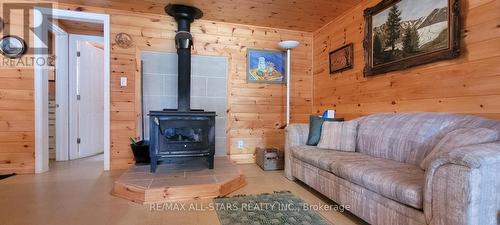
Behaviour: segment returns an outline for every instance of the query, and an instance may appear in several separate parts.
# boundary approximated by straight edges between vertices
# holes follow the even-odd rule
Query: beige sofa
[[[285,174],[289,180],[298,179],[310,186],[339,204],[351,206],[350,211],[370,224],[390,225],[395,224],[407,225],[428,224],[458,225],[462,224],[475,225],[495,225],[500,223],[500,142],[487,143],[467,146],[458,148],[433,160],[425,170],[420,168],[419,164],[438,142],[448,133],[458,128],[487,128],[500,131],[500,122],[471,116],[437,113],[393,113],[389,114],[377,114],[357,119],[356,152],[345,152],[314,147],[305,145],[308,134],[308,124],[293,124],[287,127],[286,134],[285,161]]]

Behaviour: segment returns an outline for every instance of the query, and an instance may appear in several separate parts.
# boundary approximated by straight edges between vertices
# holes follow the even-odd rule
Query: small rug
[[[15,175],[15,173],[11,173],[13,174],[0,174],[0,180],[10,177]]]
[[[311,209],[307,209],[307,203],[287,191],[285,192],[276,192],[271,194],[245,195],[218,198],[214,199],[215,205],[219,220],[222,225],[300,225],[332,225],[319,214]]]

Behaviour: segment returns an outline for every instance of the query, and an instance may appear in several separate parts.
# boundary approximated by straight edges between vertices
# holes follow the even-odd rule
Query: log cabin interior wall
[[[299,40],[302,44],[293,52],[292,79],[292,122],[306,122],[312,108],[312,33],[211,21],[200,20],[192,24],[192,32],[195,39],[193,54],[202,55],[225,56],[229,58],[228,97],[228,153],[232,159],[241,162],[253,162],[253,153],[256,146],[270,146],[283,147],[284,143],[284,126],[285,100],[286,85],[246,83],[246,48],[278,50],[277,42],[290,39]],[[78,5],[61,5],[57,8],[111,14],[111,39],[112,44],[111,65],[111,169],[127,168],[133,164],[133,157],[130,150],[128,137],[138,137],[138,119],[140,115],[140,64],[139,59],[141,50],[175,52],[174,41],[176,26],[174,20],[167,16],[107,9],[94,7],[82,7]],[[0,70],[0,146],[0,172],[34,173],[34,119],[33,68],[13,68]],[[135,44],[130,48],[124,49],[117,46],[114,39],[115,35],[122,32],[131,35]],[[128,87],[120,87],[120,79],[123,75],[128,78]],[[244,148],[236,148],[239,140],[244,141]]]
[[[20,68],[18,69],[1,69],[0,72],[0,161],[0,173],[8,173],[12,172],[23,173],[34,173],[34,167],[34,99],[33,95],[34,85],[34,72],[32,69]]]
[[[218,22],[199,20],[193,23],[191,28],[194,38],[193,55],[227,56],[229,61],[228,94],[228,125],[227,129],[228,145],[228,152],[233,160],[240,162],[253,162],[253,153],[256,147],[272,146],[283,147],[284,143],[284,130],[280,129],[284,124],[286,86],[274,84],[258,84],[246,82],[246,48],[251,48],[275,50],[279,49],[277,43],[282,40],[294,39],[300,41],[301,45],[293,51],[292,60],[292,92],[292,122],[306,122],[312,109],[312,33]],[[133,157],[130,150],[128,137],[138,137],[138,121],[140,109],[140,64],[139,60],[141,50],[175,52],[174,38],[177,25],[171,17],[151,14],[135,13],[97,8],[66,5],[60,8],[93,12],[104,12],[111,15],[111,40],[112,46],[111,57],[111,168],[116,169],[128,167],[133,163]],[[135,45],[127,49],[116,46],[114,38],[116,34],[124,32],[132,36]],[[120,87],[120,79],[123,75],[128,77],[128,87]],[[239,149],[236,143],[240,140],[244,141],[244,148]]]
[[[13,172],[22,173],[33,173],[35,168],[34,149],[34,118],[34,98],[33,94],[34,88],[34,70],[28,66],[22,66],[22,64],[15,66],[16,60],[13,65],[8,64],[9,60],[0,55],[0,59],[2,63],[0,67],[0,174]],[[22,21],[23,16],[22,11],[12,11],[10,18],[3,18],[6,25],[10,26],[10,33],[22,37],[24,27]],[[0,10],[3,10],[2,6],[0,3]]]
[[[363,56],[364,22],[363,12],[365,8],[375,6],[381,0],[365,0],[324,27],[315,32],[313,44],[314,48],[313,70],[314,82],[314,103],[313,112],[319,113],[326,109],[336,109],[339,116],[349,119],[373,113],[386,112],[430,111],[474,114],[487,117],[500,119],[500,68],[498,64],[500,60],[500,0],[475,0],[461,1],[462,9],[463,29],[461,55],[458,59],[438,62],[404,70],[367,78],[363,76],[364,61]],[[354,43],[354,68],[350,70],[329,76],[328,56],[329,52],[351,42]]]
[[[498,86],[500,75],[498,64],[500,60],[500,14],[500,0],[476,0],[462,1],[464,28],[462,54],[459,59],[439,62],[370,78],[363,77],[363,10],[376,4],[379,0],[365,0],[327,25],[312,33],[202,20],[195,22],[191,28],[196,41],[193,54],[224,56],[229,57],[228,110],[228,150],[231,158],[241,162],[251,162],[255,146],[275,146],[282,147],[284,143],[282,126],[284,122],[285,85],[250,84],[246,82],[246,48],[277,49],[277,41],[288,39],[300,40],[301,46],[292,52],[292,122],[306,122],[309,114],[332,108],[337,109],[338,115],[349,119],[376,112],[440,111],[475,114],[500,119],[500,92]],[[93,12],[104,12],[111,15],[112,44],[116,34],[122,32],[132,35],[135,46],[125,50],[113,44],[111,66],[111,145],[111,169],[128,168],[134,162],[128,144],[128,138],[137,136],[140,107],[138,94],[140,74],[138,58],[141,50],[175,51],[173,42],[175,23],[171,18],[154,14],[138,13],[75,5],[60,5],[59,8]],[[34,173],[34,122],[33,69],[20,67],[12,69],[1,68],[0,74],[0,172]],[[328,52],[350,42],[354,43],[355,56],[354,69],[330,76],[328,70]],[[121,89],[119,82],[120,76],[128,76],[129,86]],[[237,149],[237,140],[242,140],[246,143],[243,149]],[[6,20],[7,23],[20,29],[22,25]]]

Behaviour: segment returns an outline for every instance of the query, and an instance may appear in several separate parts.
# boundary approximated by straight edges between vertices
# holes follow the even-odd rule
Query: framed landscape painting
[[[250,82],[277,83],[286,83],[286,52],[278,51],[261,50],[253,49],[248,49],[247,54],[247,81]]]
[[[365,38],[364,42],[365,58],[365,67],[364,72],[365,76],[369,76],[404,69],[415,66],[442,60],[455,58],[459,56],[460,50],[460,9],[459,0],[381,0],[383,1],[371,8],[366,9],[364,14],[365,18]]]

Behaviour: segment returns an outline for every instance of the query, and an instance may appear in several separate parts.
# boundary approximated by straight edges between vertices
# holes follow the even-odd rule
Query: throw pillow
[[[450,132],[444,136],[425,158],[423,160],[420,164],[420,167],[425,170],[426,170],[432,161],[441,155],[445,154],[457,148],[472,145],[493,142],[499,140],[499,133],[498,131],[485,128],[461,128]]]
[[[321,136],[320,140],[318,144],[318,148],[338,150],[342,151],[355,152],[357,133],[357,121],[351,121],[347,122],[324,122],[322,129]]]
[[[335,121],[340,122],[344,120],[343,118],[325,118],[327,119],[318,116],[312,115],[310,116],[309,131],[308,138],[306,144],[312,146],[316,146],[319,142],[321,135],[322,126],[324,121]]]
[[[321,130],[323,123],[324,122],[322,118],[317,116],[312,115],[310,116],[309,131],[308,138],[306,144],[306,145],[315,146],[317,145],[320,139],[321,134]]]

